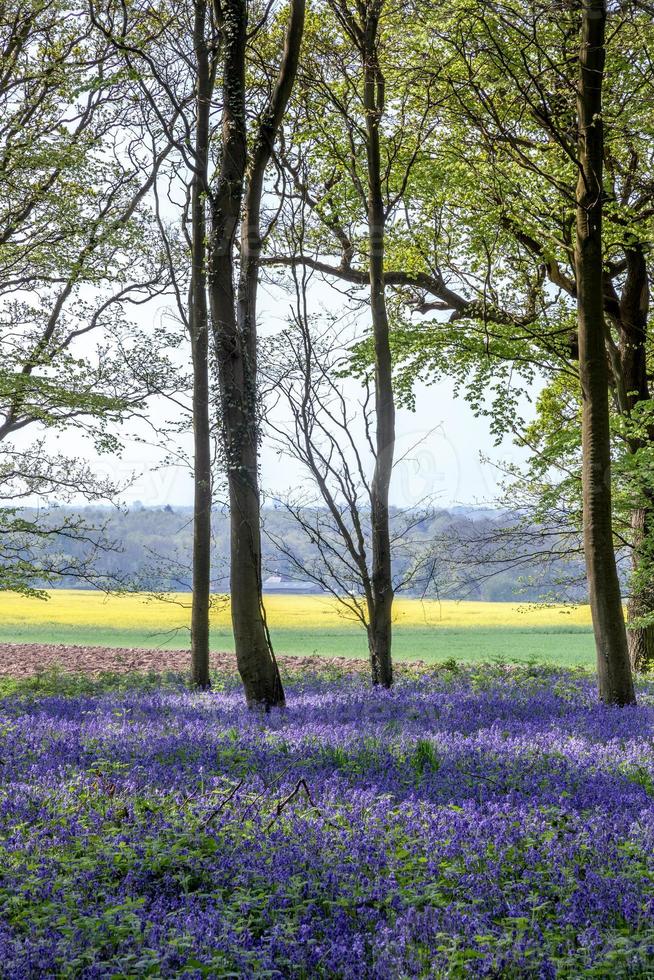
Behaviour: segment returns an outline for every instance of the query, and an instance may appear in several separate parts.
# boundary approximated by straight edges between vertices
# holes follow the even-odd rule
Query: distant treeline
[[[394,576],[408,581],[403,594],[447,598],[492,601],[586,600],[586,592],[581,555],[570,548],[569,537],[560,552],[552,554],[551,543],[539,553],[536,528],[525,529],[524,519],[500,510],[457,508],[416,515],[395,559]],[[86,575],[64,575],[53,585],[64,588],[85,588],[96,585],[156,592],[191,590],[192,510],[182,507],[148,508],[137,506],[127,511],[89,506],[78,510],[59,508],[40,513],[40,522],[58,527],[63,519],[83,518],[85,526],[97,529],[83,539],[56,533],[44,536],[40,543],[43,562],[69,560],[71,568],[86,567]],[[306,533],[284,508],[264,508],[263,573],[293,584],[290,589],[297,591],[299,582],[311,583],[311,568],[320,564],[320,557]],[[229,523],[226,513],[215,510],[212,555],[214,592],[229,591],[228,545]],[[26,507],[21,513],[33,520],[35,512]]]

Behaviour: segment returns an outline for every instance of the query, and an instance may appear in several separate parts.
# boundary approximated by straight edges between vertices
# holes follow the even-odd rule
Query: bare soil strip
[[[99,647],[55,644],[17,643],[13,644],[0,644],[0,676],[27,677],[55,669],[63,672],[96,675],[106,672],[116,673],[141,672],[185,672],[190,666],[190,652],[186,650],[165,650]],[[336,670],[349,673],[368,673],[369,667],[366,660],[337,657],[277,655],[282,674]],[[236,658],[231,652],[211,652],[211,669],[226,673],[236,673]],[[427,667],[422,661],[395,665],[395,669],[401,672]]]

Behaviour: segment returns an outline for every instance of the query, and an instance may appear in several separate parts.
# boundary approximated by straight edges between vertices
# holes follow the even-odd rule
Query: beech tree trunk
[[[582,393],[582,473],[585,556],[597,657],[599,695],[604,702],[624,705],[635,702],[620,589],[613,546],[608,382],[603,295],[602,215],[603,211],[603,148],[602,89],[605,54],[604,44],[606,15],[606,0],[582,0],[582,17],[579,83],[577,105],[579,173],[576,198],[576,235],[575,262],[578,298],[579,362]]]
[[[364,94],[367,141],[369,274],[370,280],[370,301],[375,357],[376,458],[371,486],[372,585],[373,607],[369,631],[369,647],[373,683],[390,687],[393,679],[391,650],[393,592],[389,516],[389,492],[393,467],[395,440],[395,410],[392,377],[392,363],[384,277],[385,213],[382,190],[379,126],[384,108],[384,81],[377,55],[377,36],[382,0],[375,0],[368,8],[363,32]]]
[[[628,629],[627,634],[630,662],[634,673],[649,673],[654,666],[654,625],[638,626]],[[638,597],[628,602],[628,620],[633,620],[646,613],[651,613],[653,609],[649,608],[640,609]]]
[[[247,0],[228,0],[222,5],[223,81],[223,111],[221,161],[215,188],[211,200],[212,227],[209,242],[209,286],[211,313],[219,379],[222,434],[230,504],[231,612],[237,662],[248,705],[268,707],[285,703],[279,674],[268,640],[261,599],[260,511],[257,467],[258,461],[258,433],[256,417],[255,364],[252,359],[252,339],[241,336],[236,315],[234,243],[240,221],[247,161],[247,128],[245,102],[245,66],[247,35]]]
[[[209,117],[212,87],[206,36],[207,0],[194,0],[194,45],[197,75],[194,162],[195,170],[192,183],[191,222],[192,268],[189,301],[189,321],[193,369],[193,390],[192,395],[194,454],[194,515],[193,532],[191,638],[191,671],[193,684],[201,689],[209,688],[209,619],[211,563],[211,518],[212,496],[208,313],[206,287],[206,238],[207,234],[206,205],[208,172]]]
[[[618,410],[629,420],[639,403],[649,403],[650,395],[647,367],[648,353],[649,278],[644,244],[636,240],[625,244],[626,275],[619,298],[611,283],[604,283],[604,305],[619,334],[619,363],[614,364],[614,385]],[[631,516],[632,571],[631,594],[627,609],[628,626],[634,620],[654,612],[654,583],[650,584],[654,570],[652,533],[654,529],[654,497],[650,474],[641,471],[637,461],[634,470],[632,491],[636,500]],[[631,664],[634,671],[647,671],[654,663],[654,626],[636,626],[627,630],[627,637]],[[654,429],[650,427],[648,432],[628,432],[627,448],[635,458],[643,449],[651,451],[654,440]]]
[[[632,514],[633,573],[634,577],[633,592],[628,604],[628,623],[654,611],[654,582],[651,586],[639,580],[640,564],[644,562],[648,570],[651,566],[651,534],[652,507],[648,506],[635,509]],[[649,672],[654,666],[654,625],[645,625],[627,629],[627,635],[630,660],[633,672]]]
[[[248,156],[247,125],[245,106],[245,58],[247,38],[247,0],[229,0],[222,6],[224,58],[223,88],[224,98],[221,165],[215,192],[212,197],[212,232],[210,242],[210,288],[212,319],[218,364],[223,440],[230,500],[231,610],[237,662],[248,704],[267,708],[284,705],[284,692],[265,619],[262,594],[260,493],[258,479],[259,426],[257,384],[257,293],[261,244],[261,205],[264,176],[296,76],[304,24],[305,0],[293,0],[281,67],[269,102],[263,113]],[[233,244],[240,229],[240,262],[237,296],[234,290],[235,265]]]

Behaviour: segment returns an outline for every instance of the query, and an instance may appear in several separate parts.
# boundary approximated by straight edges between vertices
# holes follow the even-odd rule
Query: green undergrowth
[[[113,693],[187,690],[191,685],[190,673],[186,671],[140,671],[118,672],[104,671],[94,675],[82,672],[68,672],[55,668],[49,668],[28,677],[0,676],[0,697],[44,697],[55,696],[78,697]],[[485,663],[463,663],[450,658],[427,668],[418,665],[415,670],[407,663],[397,665],[396,675],[398,679],[436,674],[446,678],[464,674],[476,689],[493,682],[510,670],[511,676],[527,679],[531,676],[541,679],[549,674],[559,676],[561,670],[553,665],[541,664],[535,659],[511,662],[499,657]],[[350,677],[350,671],[326,660],[324,665],[317,665],[309,669],[284,667],[282,673],[284,682],[290,685],[301,685],[304,681],[318,677],[326,683]],[[215,691],[225,691],[241,687],[237,672],[215,671],[211,671],[211,688]],[[589,668],[577,667],[568,670],[564,675],[572,679],[587,675]],[[367,673],[363,670],[358,677],[359,682],[366,685],[370,682]]]

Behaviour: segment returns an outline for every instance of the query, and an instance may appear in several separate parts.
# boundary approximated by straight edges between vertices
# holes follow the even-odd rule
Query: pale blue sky
[[[501,473],[493,463],[515,462],[523,458],[520,450],[508,439],[499,447],[494,446],[487,419],[476,418],[465,401],[454,397],[452,382],[442,380],[433,386],[416,385],[416,412],[400,409],[397,415],[396,467],[391,490],[391,503],[400,506],[412,506],[429,497],[436,506],[487,504],[496,499]],[[190,505],[192,501],[191,476],[181,467],[158,468],[162,455],[154,445],[146,445],[132,438],[126,438],[123,456],[97,456],[87,441],[72,433],[63,433],[55,442],[62,453],[88,458],[97,472],[124,483],[133,478],[133,483],[123,495],[126,503],[140,501],[144,506]],[[264,442],[261,455],[263,489],[270,499],[297,488],[305,475],[298,463],[280,458],[272,446]],[[263,288],[261,296],[261,329],[263,334],[274,334],[282,327],[290,298],[280,290]],[[347,315],[344,297],[322,283],[314,292],[315,310],[334,308],[334,300]],[[172,414],[170,406],[152,401],[150,409],[151,419],[155,425]],[[151,326],[160,319],[163,311],[160,307],[140,310],[140,326]],[[148,427],[140,426],[138,432],[151,443],[156,437]],[[353,404],[357,394],[355,382],[350,382]],[[181,441],[190,449],[190,436]],[[492,462],[482,462],[481,456],[490,458]]]

